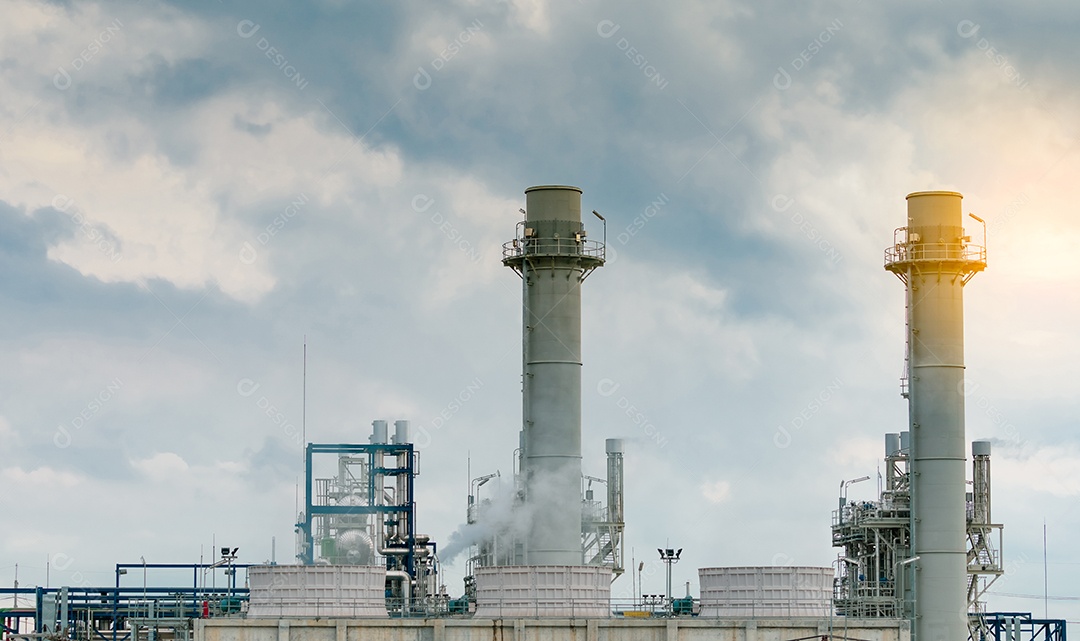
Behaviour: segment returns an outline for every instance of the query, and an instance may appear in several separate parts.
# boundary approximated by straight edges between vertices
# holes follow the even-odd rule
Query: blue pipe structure
[[[1028,641],[1066,641],[1066,619],[1034,619],[1030,613],[1012,612],[996,612],[979,615],[991,634],[971,641],[1009,641],[1014,638],[1013,631],[1019,634],[1018,638]]]
[[[411,576],[416,578],[415,547],[415,520],[414,481],[416,473],[416,460],[413,443],[334,444],[309,443],[306,447],[305,458],[305,511],[297,527],[302,531],[303,547],[297,559],[307,566],[315,563],[313,524],[316,519],[333,515],[378,516],[377,528],[385,528],[387,519],[404,517],[406,528],[402,543],[407,552],[399,556],[388,556],[386,562],[388,570],[403,570]],[[321,505],[315,503],[313,464],[315,455],[361,455],[367,457],[368,479],[366,505]],[[378,493],[383,489],[376,485],[376,478],[397,477],[402,475],[406,477],[407,497],[397,497],[397,505],[380,505]],[[398,461],[400,457],[404,462],[404,466],[387,466],[386,461]]]
[[[46,600],[55,598],[66,589],[68,601],[68,619],[66,627],[70,635],[74,633],[76,621],[109,622],[111,634],[106,638],[97,628],[92,633],[104,641],[122,641],[130,635],[126,632],[121,634],[121,627],[128,618],[147,615],[147,601],[165,602],[179,605],[175,612],[179,617],[195,619],[203,616],[203,602],[221,604],[227,599],[242,600],[247,599],[248,589],[235,587],[235,573],[229,585],[223,588],[199,587],[199,571],[225,567],[215,564],[120,563],[115,565],[116,584],[112,586],[69,586],[54,588],[0,588],[0,600],[5,596],[33,596],[34,607],[0,609],[0,619],[13,620],[13,624],[0,623],[5,634],[18,634],[21,620],[32,619],[34,633],[43,633],[47,623],[44,618]],[[124,570],[135,568],[183,570],[191,569],[193,579],[191,586],[170,586],[120,587],[119,582]],[[246,569],[252,564],[228,564],[230,569]]]

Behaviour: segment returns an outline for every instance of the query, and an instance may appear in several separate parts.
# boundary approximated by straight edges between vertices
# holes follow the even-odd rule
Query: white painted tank
[[[385,598],[386,569],[380,566],[340,565],[321,565],[315,566],[290,565],[286,566],[254,566],[247,569],[250,591],[248,617],[387,617]]]
[[[760,566],[756,567],[727,567],[699,568],[701,617],[828,617],[831,600],[834,570],[830,567],[786,566]]]
[[[509,617],[601,618],[610,616],[610,595],[611,573],[609,568],[597,566],[499,566],[478,568],[475,573],[477,605],[475,617],[495,619]]]

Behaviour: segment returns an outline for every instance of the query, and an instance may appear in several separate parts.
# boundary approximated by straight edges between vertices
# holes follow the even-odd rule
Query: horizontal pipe
[[[399,570],[388,570],[386,573],[387,578],[398,579],[402,587],[403,599],[405,607],[407,608],[411,601],[411,584],[412,578],[407,572]]]

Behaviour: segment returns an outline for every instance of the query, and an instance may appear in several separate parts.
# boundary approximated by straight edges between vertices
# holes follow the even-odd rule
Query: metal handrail
[[[897,263],[918,262],[943,262],[954,261],[986,264],[986,251],[985,247],[968,243],[943,243],[910,242],[899,244],[886,248],[884,253],[886,266]]]
[[[503,259],[508,259],[529,256],[577,256],[605,260],[606,251],[605,244],[599,241],[581,240],[572,237],[564,238],[517,238],[503,244]]]

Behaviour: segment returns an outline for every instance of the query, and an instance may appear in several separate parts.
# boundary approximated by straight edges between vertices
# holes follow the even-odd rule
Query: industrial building
[[[963,381],[963,287],[986,266],[986,250],[967,235],[958,192],[918,192],[907,196],[908,219],[885,252],[885,269],[899,277],[906,291],[907,369],[900,391],[909,404],[909,429],[885,435],[885,484],[877,501],[848,501],[847,486],[862,479],[841,482],[839,506],[832,514],[832,546],[842,549],[835,567],[700,567],[698,598],[673,596],[669,572],[682,550],[659,549],[669,571],[666,595],[613,603],[610,586],[625,570],[624,511],[624,442],[606,438],[606,477],[585,476],[582,463],[581,366],[583,282],[606,261],[606,243],[589,238],[582,218],[581,189],[562,185],[527,188],[524,217],[503,249],[503,262],[522,282],[522,424],[512,479],[486,473],[471,480],[465,519],[472,534],[463,595],[450,595],[440,581],[439,546],[433,535],[417,532],[415,480],[419,464],[408,421],[375,420],[366,443],[306,443],[304,510],[297,516],[297,564],[237,565],[235,549],[221,548],[221,560],[211,564],[150,565],[191,571],[191,585],[121,588],[121,575],[148,564],[117,564],[114,586],[3,589],[34,597],[35,607],[3,610],[5,639],[62,638],[109,641],[479,641],[797,641],[805,639],[857,639],[866,641],[1065,640],[1064,621],[1035,619],[1024,613],[989,614],[981,600],[988,585],[1003,573],[1002,526],[991,519],[990,443],[973,442],[972,490],[967,492]],[[225,567],[229,585],[206,587],[206,572]],[[319,478],[320,460],[334,467],[334,475]]]

